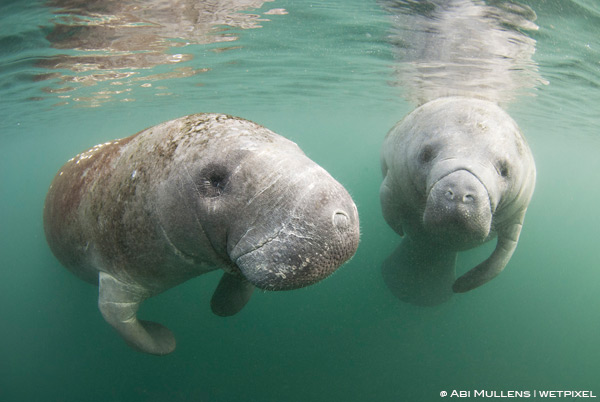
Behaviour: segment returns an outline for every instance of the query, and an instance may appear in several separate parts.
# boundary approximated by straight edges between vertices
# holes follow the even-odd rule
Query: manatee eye
[[[436,151],[432,145],[425,145],[418,155],[418,158],[421,163],[427,163],[434,159],[436,155]]]
[[[506,160],[500,160],[497,165],[497,169],[500,175],[504,178],[505,178],[509,177],[510,173],[510,171],[508,163]]]
[[[226,167],[222,165],[212,164],[202,169],[195,182],[200,194],[206,197],[219,197],[225,190],[229,177],[229,173]]]

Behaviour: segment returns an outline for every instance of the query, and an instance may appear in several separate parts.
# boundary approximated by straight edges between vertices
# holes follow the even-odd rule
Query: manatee
[[[517,245],[526,211],[534,190],[536,172],[534,160],[529,147],[515,121],[494,102],[464,97],[446,97],[431,101],[417,108],[392,128],[384,140],[381,156],[383,179],[380,189],[380,197],[383,215],[388,224],[404,238],[400,245],[384,263],[382,269],[385,283],[399,299],[418,305],[435,305],[448,300],[453,293],[467,292],[484,284],[499,274],[509,261]],[[481,245],[497,237],[497,244],[490,257],[455,280],[455,267],[457,252]]]
[[[265,290],[292,290],[321,281],[354,255],[359,241],[359,223],[357,210],[348,192],[322,168],[306,156],[296,144],[251,121],[222,114],[194,114],[156,125],[132,136],[98,145],[72,158],[57,173],[49,189],[44,206],[44,227],[47,241],[53,253],[63,265],[83,280],[99,286],[98,306],[103,316],[133,349],[162,356],[173,351],[176,344],[173,334],[161,324],[139,320],[136,315],[141,302],[194,277],[219,269],[225,271],[211,299],[212,312],[221,316],[235,315],[248,301],[255,287]]]

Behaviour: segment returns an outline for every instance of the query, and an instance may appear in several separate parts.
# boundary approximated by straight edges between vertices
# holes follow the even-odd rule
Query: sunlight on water
[[[52,80],[51,84],[42,90],[60,95],[66,104],[71,101],[88,103],[91,107],[116,99],[126,102],[134,100],[132,92],[135,87],[150,88],[157,83],[155,96],[168,95],[168,87],[159,83],[165,80],[188,77],[209,71],[207,67],[174,67],[179,64],[192,61],[195,55],[191,53],[194,45],[219,44],[208,51],[217,53],[236,48],[232,43],[238,39],[234,29],[256,29],[269,20],[258,15],[242,12],[262,7],[263,1],[200,2],[182,1],[172,2],[162,1],[122,3],[113,2],[65,1],[58,0],[47,3],[55,15],[51,21],[53,26],[46,37],[52,48],[62,50],[76,50],[74,54],[57,54],[39,61],[36,66],[58,72],[37,75],[37,80]],[[99,84],[106,89],[93,91],[91,96],[81,97],[69,94],[79,88],[93,86]],[[174,66],[164,72],[154,73],[150,70],[162,65]],[[265,14],[274,14],[273,10],[265,10]]]

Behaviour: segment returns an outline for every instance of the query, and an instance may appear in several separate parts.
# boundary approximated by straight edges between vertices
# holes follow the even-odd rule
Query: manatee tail
[[[405,302],[421,306],[434,306],[448,301],[453,295],[452,286],[455,280],[455,269],[457,254],[456,252],[440,249],[430,244],[417,242],[405,236],[396,250],[382,263],[382,275],[387,286],[396,297]]]

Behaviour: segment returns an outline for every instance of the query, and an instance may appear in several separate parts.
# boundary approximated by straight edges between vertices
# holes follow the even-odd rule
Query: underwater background
[[[504,272],[488,284],[435,307],[418,307],[398,301],[384,285],[379,267],[401,240],[383,220],[379,203],[380,147],[388,130],[415,107],[399,79],[390,11],[374,0],[276,1],[149,2],[53,0],[48,2],[4,0],[0,6],[0,242],[2,274],[0,295],[0,401],[437,401],[442,391],[475,390],[497,391],[574,390],[600,395],[600,43],[600,7],[595,0],[519,1],[536,12],[535,28],[523,32],[536,43],[532,69],[538,77],[533,85],[503,105],[524,132],[536,160],[537,182],[518,247]],[[175,353],[162,357],[141,354],[129,348],[101,316],[97,307],[97,289],[72,275],[52,256],[44,237],[42,221],[43,198],[54,175],[66,160],[93,145],[129,135],[160,122],[197,112],[222,112],[252,120],[296,142],[308,155],[348,189],[359,209],[362,241],[354,258],[326,280],[307,288],[286,292],[257,292],[239,315],[223,319],[212,314],[208,303],[221,275],[216,271],[183,284],[144,302],[138,316],[166,324],[175,334],[178,343]],[[489,256],[494,242],[458,255],[457,272],[463,272]]]

